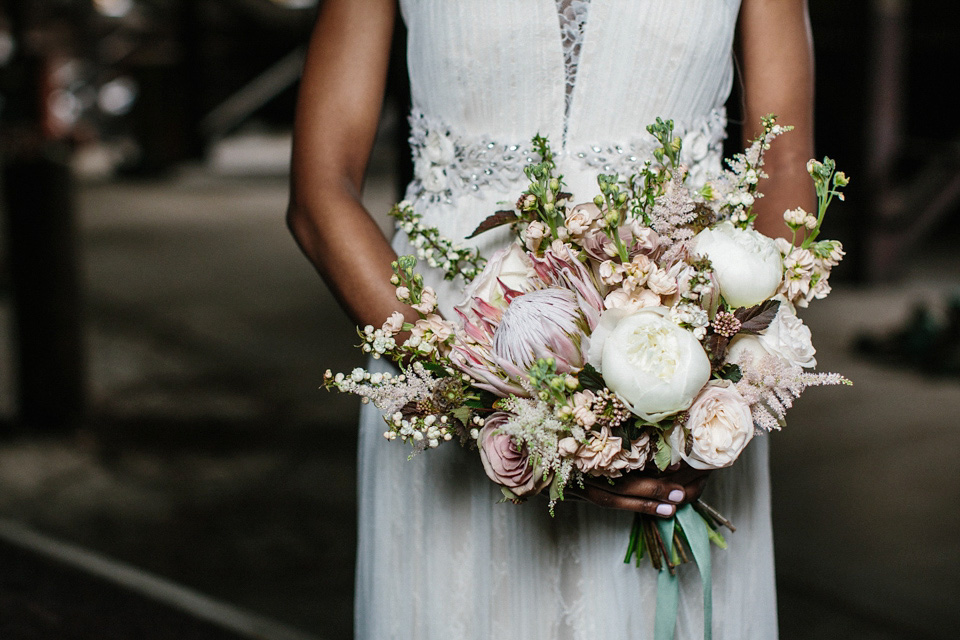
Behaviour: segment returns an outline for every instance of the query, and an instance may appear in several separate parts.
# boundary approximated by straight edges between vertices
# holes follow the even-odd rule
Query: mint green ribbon
[[[673,518],[657,520],[656,525],[667,549],[668,555],[673,556],[673,539],[675,527],[679,526],[689,546],[700,573],[703,590],[704,630],[704,640],[712,640],[712,588],[711,559],[707,524],[699,514],[688,504],[679,508]],[[658,577],[657,598],[655,621],[655,640],[674,640],[679,601],[679,583],[676,575],[671,575],[664,562]]]

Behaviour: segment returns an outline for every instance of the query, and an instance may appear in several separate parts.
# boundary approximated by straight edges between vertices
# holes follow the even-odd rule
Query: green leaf
[[[735,383],[739,382],[743,376],[742,372],[739,366],[735,364],[726,364],[717,371],[718,376],[722,379]]]
[[[658,468],[662,471],[666,469],[671,464],[672,454],[671,448],[664,437],[663,433],[658,434],[657,449],[654,460]]]
[[[421,362],[421,363],[425,369],[427,369],[438,377],[442,378],[449,377],[449,373],[447,372],[445,367],[437,363],[429,362]]]
[[[462,406],[450,412],[454,418],[464,425],[468,425],[472,412],[470,408],[466,406]]]
[[[601,374],[591,365],[587,362],[577,375],[580,383],[584,389],[597,391],[605,388],[606,386]]]

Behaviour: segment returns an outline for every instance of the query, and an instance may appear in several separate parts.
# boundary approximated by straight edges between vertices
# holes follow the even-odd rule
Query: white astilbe
[[[331,379],[331,384],[341,391],[360,396],[366,402],[373,402],[384,414],[394,414],[409,404],[427,400],[432,397],[441,380],[435,376],[420,363],[416,362],[406,370],[404,374],[396,375],[375,373],[373,374],[358,368],[348,375],[339,373]]]
[[[745,221],[747,212],[757,198],[762,198],[763,194],[757,191],[757,186],[760,180],[769,177],[762,169],[764,162],[763,155],[775,138],[791,130],[793,128],[772,124],[764,135],[754,140],[744,153],[739,153],[726,160],[728,167],[716,178],[708,182],[706,189],[709,194],[708,203],[718,215],[720,220]]]
[[[667,184],[665,193],[656,199],[650,215],[650,227],[654,229],[661,238],[667,238],[674,243],[686,241],[693,237],[693,230],[687,226],[697,218],[695,203],[691,197],[689,191],[684,185],[685,169],[680,167],[674,174],[671,181]]]
[[[806,388],[816,386],[846,385],[853,384],[838,373],[815,373],[805,372],[801,367],[792,365],[777,356],[766,354],[756,360],[750,352],[744,352],[736,362],[742,372],[742,378],[735,386],[751,408],[752,417],[757,428],[765,431],[778,430],[784,425],[786,411],[792,407],[794,400],[798,398]]]
[[[502,427],[502,431],[513,438],[519,446],[526,446],[532,459],[536,461],[546,474],[551,471],[555,474],[561,487],[567,484],[573,468],[571,460],[561,458],[559,451],[559,442],[561,438],[573,435],[581,439],[585,437],[584,429],[556,417],[554,408],[546,402],[536,399],[509,396],[501,401],[502,409],[512,415]]]

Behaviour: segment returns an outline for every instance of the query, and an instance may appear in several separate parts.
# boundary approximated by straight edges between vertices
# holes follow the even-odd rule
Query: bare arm
[[[760,118],[772,112],[779,116],[778,123],[795,126],[793,131],[777,139],[765,157],[765,169],[771,177],[759,187],[765,197],[757,201],[755,209],[759,215],[755,225],[760,231],[770,236],[788,236],[789,232],[782,219],[784,210],[801,206],[812,213],[815,207],[815,194],[812,182],[804,167],[813,154],[813,113],[814,79],[812,40],[806,0],[742,0],[739,25],[744,81],[745,122],[744,135],[748,140],[760,133]]]
[[[360,201],[363,181],[381,110],[396,9],[396,0],[325,0],[311,38],[297,106],[294,134],[290,201],[286,219],[300,247],[326,281],[346,311],[359,325],[379,325],[395,310],[413,313],[395,300],[393,286],[388,283],[395,254]]]

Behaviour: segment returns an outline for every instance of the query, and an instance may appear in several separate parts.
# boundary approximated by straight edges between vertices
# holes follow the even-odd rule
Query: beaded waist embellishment
[[[509,194],[524,177],[524,166],[540,161],[530,142],[504,142],[485,136],[459,135],[439,119],[414,110],[410,115],[411,131],[410,143],[414,164],[414,180],[407,189],[406,199],[413,201],[452,204],[455,199],[470,194],[480,196],[490,189]],[[719,171],[726,123],[725,109],[712,110],[708,116],[694,123],[675,123],[674,133],[683,140],[682,159],[690,171],[689,183],[696,185],[703,182],[697,176]],[[638,172],[652,155],[656,142],[652,136],[647,135],[624,143],[578,146],[557,152],[558,163],[566,156],[586,169],[624,176]]]

